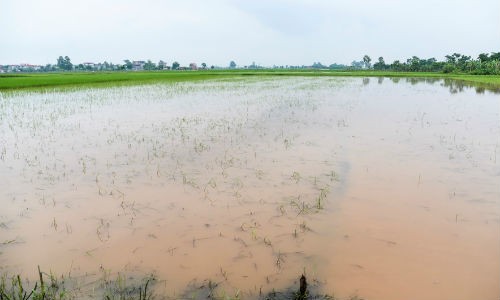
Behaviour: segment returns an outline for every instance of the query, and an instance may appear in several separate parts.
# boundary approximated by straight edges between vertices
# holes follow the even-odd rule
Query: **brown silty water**
[[[4,94],[0,102],[0,271],[35,278],[37,267],[68,276],[92,276],[103,272],[154,272],[161,281],[156,287],[158,293],[175,298],[208,281],[218,283],[218,293],[248,299],[259,298],[260,294],[293,286],[304,271],[315,290],[344,299],[354,295],[369,299],[499,299],[500,289],[500,98],[494,93],[439,80],[419,82],[413,79],[311,78],[247,79],[38,93],[24,92]]]

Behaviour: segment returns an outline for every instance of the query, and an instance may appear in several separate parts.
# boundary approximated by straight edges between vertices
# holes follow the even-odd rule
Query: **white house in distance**
[[[24,64],[14,65],[8,65],[0,66],[0,73],[19,72],[33,72],[40,71],[43,67],[44,66],[22,63]]]
[[[21,70],[28,70],[39,71],[42,67],[43,66],[28,64],[21,64],[20,66]]]
[[[140,70],[144,70],[144,65],[147,63],[144,61],[133,61],[132,64],[132,70],[138,71]]]
[[[93,69],[95,67],[95,63],[91,62],[84,62],[83,65],[86,69],[87,68],[89,67]]]

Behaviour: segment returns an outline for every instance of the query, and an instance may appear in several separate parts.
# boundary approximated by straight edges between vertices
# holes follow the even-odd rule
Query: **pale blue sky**
[[[0,0],[0,64],[29,63],[41,64],[54,63],[59,55],[68,55],[73,63],[109,61],[122,64],[123,59],[150,59],[156,62],[161,59],[170,64],[175,60],[184,65],[194,62],[226,66],[232,59],[242,66],[254,62],[264,65],[308,65],[318,61],[326,65],[334,62],[349,64],[353,60],[360,60],[365,53],[375,59],[382,55],[387,62],[416,55],[422,58],[436,57],[441,60],[447,54],[455,52],[476,56],[482,52],[500,51],[500,0],[421,0],[417,1],[401,0],[178,0]]]

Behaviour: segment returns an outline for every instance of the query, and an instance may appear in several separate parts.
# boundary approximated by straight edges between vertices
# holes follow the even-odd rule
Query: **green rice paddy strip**
[[[483,84],[500,88],[500,75],[470,75],[415,72],[360,71],[305,70],[287,70],[277,69],[275,70],[221,70],[199,71],[161,71],[139,72],[94,72],[90,73],[84,72],[79,73],[75,72],[67,73],[40,73],[6,74],[0,75],[0,91],[4,91],[26,89],[42,90],[46,89],[83,86],[84,87],[106,87],[120,85],[130,85],[161,82],[176,82],[215,79],[233,78],[245,76],[345,76],[368,77],[403,77],[436,78],[446,78],[460,80],[472,83]]]

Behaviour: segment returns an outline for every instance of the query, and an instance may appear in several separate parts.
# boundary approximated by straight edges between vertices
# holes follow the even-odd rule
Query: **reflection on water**
[[[445,79],[444,82],[443,86],[448,87],[450,92],[451,93],[455,93],[462,92],[466,89],[473,89],[475,90],[477,94],[484,94],[486,90],[487,91],[496,94],[500,94],[500,89],[498,86],[485,84],[474,84],[464,81],[458,81],[449,79]]]
[[[499,186],[500,121],[499,98],[486,91],[479,102],[473,88],[462,83],[438,79],[363,78],[248,78],[237,81],[220,81],[37,93],[26,92],[3,95],[0,112],[0,271],[34,277],[37,264],[58,274],[93,278],[106,272],[155,273],[160,280],[158,292],[175,297],[202,298],[202,287],[216,287],[218,294],[254,299],[267,292],[291,287],[303,271],[316,290],[343,298],[357,294],[370,300],[415,298],[426,299],[497,299],[500,292],[500,190]]]
[[[415,85],[419,83],[432,84],[438,83],[443,86],[448,88],[450,93],[454,94],[466,91],[471,89],[475,90],[477,94],[483,94],[487,91],[496,94],[500,94],[500,89],[497,85],[481,83],[474,83],[465,81],[449,79],[431,78],[414,77],[412,78],[391,77],[391,82],[397,83],[403,80],[408,83]],[[383,77],[379,77],[378,83],[383,83]],[[365,83],[369,84],[369,80]]]

